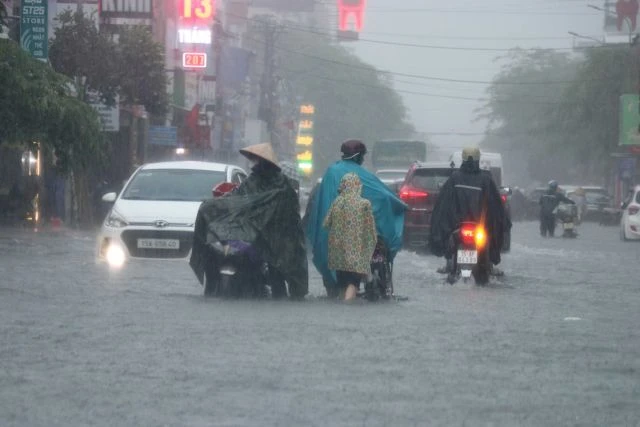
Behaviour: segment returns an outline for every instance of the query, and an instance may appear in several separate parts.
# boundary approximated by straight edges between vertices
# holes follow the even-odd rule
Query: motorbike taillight
[[[475,245],[475,226],[463,226],[460,231],[460,236],[463,244],[467,246]]]
[[[475,246],[477,249],[481,249],[485,247],[487,238],[486,232],[482,226],[474,225],[463,225],[460,230],[460,235],[462,243],[466,246]]]

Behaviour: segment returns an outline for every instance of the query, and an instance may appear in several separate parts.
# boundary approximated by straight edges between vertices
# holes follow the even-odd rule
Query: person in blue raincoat
[[[338,291],[335,273],[328,268],[328,231],[323,226],[323,222],[332,204],[338,195],[339,186],[344,175],[348,173],[355,173],[360,178],[363,187],[362,196],[371,202],[376,225],[376,230],[389,250],[392,262],[395,256],[402,246],[403,238],[404,216],[407,205],[398,198],[379,178],[361,166],[367,151],[364,143],[358,140],[347,140],[341,145],[342,159],[329,167],[323,177],[307,207],[304,219],[309,245],[313,255],[313,264],[322,275],[327,294],[330,298],[337,297]]]

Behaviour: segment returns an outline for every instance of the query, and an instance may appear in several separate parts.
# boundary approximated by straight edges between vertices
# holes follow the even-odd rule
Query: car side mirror
[[[113,192],[109,192],[111,193],[107,193],[102,196],[102,201],[106,203],[113,203],[116,201],[117,197],[117,193]]]

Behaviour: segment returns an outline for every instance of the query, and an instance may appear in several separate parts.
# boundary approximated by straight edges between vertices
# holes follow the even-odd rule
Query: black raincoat
[[[280,273],[288,284],[291,297],[296,298],[304,297],[308,292],[308,266],[305,247],[305,237],[301,224],[299,202],[298,197],[289,179],[278,170],[271,167],[263,167],[259,164],[250,175],[234,193],[202,203],[196,219],[192,254],[189,264],[202,284],[207,262],[212,262],[207,246],[217,241],[234,240],[242,240],[252,243],[266,262]]]
[[[500,263],[500,254],[503,243],[504,235],[511,227],[511,223],[507,215],[498,190],[490,174],[479,169],[478,165],[471,162],[464,162],[458,171],[455,171],[441,189],[433,210],[431,220],[430,248],[435,255],[440,256],[448,255],[451,249],[450,240],[453,232],[459,228],[462,222],[472,222],[483,223],[489,239],[489,257],[492,263],[496,265]]]

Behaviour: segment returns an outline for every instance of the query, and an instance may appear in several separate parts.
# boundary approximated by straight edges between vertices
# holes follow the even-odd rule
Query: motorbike
[[[380,299],[388,300],[394,297],[394,292],[392,276],[393,267],[390,258],[388,249],[381,238],[378,235],[377,243],[371,261],[371,277],[365,284],[365,290],[364,297],[370,301],[377,301]]]
[[[577,229],[577,224],[579,220],[578,209],[577,205],[565,203],[560,203],[556,211],[556,218],[559,223],[562,227],[563,231],[562,238],[575,238],[578,236]]]
[[[286,296],[286,285],[261,257],[252,243],[241,240],[223,240],[209,243],[212,258],[209,267],[205,273],[204,288],[204,296],[215,296],[225,298],[265,298],[270,294],[275,297]],[[225,182],[218,185],[212,190],[214,198],[224,196],[234,191],[237,185]]]
[[[453,232],[452,239],[453,252],[452,257],[451,268],[447,278],[448,283],[453,284],[461,278],[466,282],[473,276],[477,285],[484,285],[488,283],[491,270],[491,264],[488,257],[487,242],[488,240],[486,232],[483,226],[474,222],[463,222],[458,229]]]

